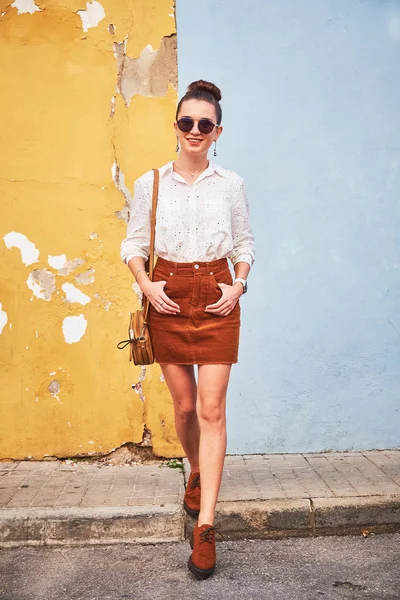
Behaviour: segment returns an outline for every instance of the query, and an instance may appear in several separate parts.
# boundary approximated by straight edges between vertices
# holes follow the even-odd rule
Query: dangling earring
[[[218,156],[217,155],[216,146],[216,139],[214,142],[214,157]]]
[[[176,151],[178,154],[179,150],[179,142],[177,137]]]

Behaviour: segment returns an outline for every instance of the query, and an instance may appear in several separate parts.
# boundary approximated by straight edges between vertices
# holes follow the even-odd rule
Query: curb
[[[222,502],[217,510],[216,522],[227,540],[253,539],[270,539],[288,537],[302,537],[328,535],[354,535],[400,531],[400,495],[389,497],[362,497],[278,499],[262,501],[240,501]],[[189,526],[193,526],[191,520],[187,517],[185,527],[185,534],[188,535]]]
[[[364,529],[369,530],[365,533],[372,532],[379,533],[400,531],[400,495],[391,496],[372,496],[337,498],[317,498],[312,501],[315,518],[315,535],[337,535],[362,533]]]
[[[85,545],[126,543],[151,544],[182,541],[189,538],[195,521],[186,514],[181,505],[171,504],[163,506],[40,509],[4,509],[0,511],[0,547],[10,547],[30,545]],[[218,501],[215,524],[223,536],[222,540],[265,539],[292,537],[308,537],[326,535],[354,535],[400,531],[400,495],[390,496],[365,496],[338,498],[310,498],[230,501]]]
[[[182,508],[178,505],[166,505],[160,506],[122,507],[39,509],[4,509],[0,511],[0,547],[10,547],[30,545],[72,545],[134,543],[157,543],[183,540],[183,527]]]

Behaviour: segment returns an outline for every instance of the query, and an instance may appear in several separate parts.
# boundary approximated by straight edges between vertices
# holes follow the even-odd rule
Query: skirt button
[[[199,265],[198,264],[194,264],[194,268],[198,269],[199,267]]]

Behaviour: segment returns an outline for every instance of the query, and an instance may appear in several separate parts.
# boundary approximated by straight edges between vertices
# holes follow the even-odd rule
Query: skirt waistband
[[[213,275],[229,270],[227,258],[223,258],[211,261],[178,262],[165,259],[161,257],[158,257],[155,267],[156,270],[170,274],[188,275],[197,274],[209,274]]]

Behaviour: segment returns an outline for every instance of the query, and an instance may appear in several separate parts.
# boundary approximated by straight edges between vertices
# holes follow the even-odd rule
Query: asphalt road
[[[186,567],[190,549],[188,542],[137,546],[124,544],[118,545],[78,547],[31,547],[0,550],[0,600],[199,600],[203,599],[234,600],[400,600],[400,534],[383,534],[366,537],[325,537],[306,539],[261,540],[217,543],[217,567],[212,577],[204,581],[196,581]]]

